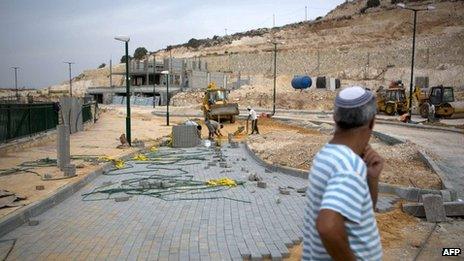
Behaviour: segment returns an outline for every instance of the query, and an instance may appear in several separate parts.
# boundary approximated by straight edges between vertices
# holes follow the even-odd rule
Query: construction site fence
[[[59,122],[59,114],[54,108],[54,103],[21,104],[3,103],[5,104],[0,104],[0,143],[4,143],[12,140],[29,136],[56,128]],[[82,106],[82,115],[84,123],[93,120],[92,106],[96,106],[96,103],[89,103]]]

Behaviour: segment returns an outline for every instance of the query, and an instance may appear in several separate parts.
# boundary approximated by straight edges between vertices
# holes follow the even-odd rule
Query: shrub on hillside
[[[126,57],[127,56],[123,55],[120,60],[120,63],[125,63],[126,61]],[[129,54],[129,60],[132,58]]]
[[[97,69],[103,68],[107,65],[104,63],[103,63],[97,67],[99,68]]]

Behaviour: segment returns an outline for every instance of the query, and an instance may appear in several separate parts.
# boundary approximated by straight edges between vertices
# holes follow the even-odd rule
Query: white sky
[[[68,65],[62,61],[74,61],[72,77],[79,74],[85,69],[95,68],[103,62],[108,64],[110,58],[117,64],[124,52],[123,44],[112,39],[119,34],[130,35],[130,55],[138,46],[143,46],[152,52],[167,46],[186,42],[192,38],[200,39],[224,34],[226,27],[228,34],[264,27],[272,27],[272,17],[275,13],[277,26],[304,20],[306,5],[308,9],[308,19],[313,19],[326,13],[344,1],[340,0],[289,0],[285,1],[267,0],[248,1],[244,0],[228,0],[220,1],[206,0],[136,1],[114,0],[81,0],[77,1],[49,0],[0,0],[0,55],[1,59],[0,74],[0,88],[14,88],[14,72],[12,66],[20,66],[18,87],[35,88],[46,87],[68,79]]]

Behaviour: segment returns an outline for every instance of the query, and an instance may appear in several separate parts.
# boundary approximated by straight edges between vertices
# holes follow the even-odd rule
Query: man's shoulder
[[[326,144],[316,155],[314,164],[319,164],[326,167],[330,169],[332,173],[340,172],[349,173],[356,173],[360,172],[363,167],[363,162],[361,158],[349,148],[347,146],[336,144]]]

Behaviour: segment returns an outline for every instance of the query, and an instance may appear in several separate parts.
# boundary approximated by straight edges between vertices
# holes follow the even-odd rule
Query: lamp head
[[[169,71],[167,70],[163,70],[165,71],[160,71],[162,72],[160,73],[165,75],[169,74]]]
[[[129,36],[119,35],[121,36],[117,36],[113,39],[124,42],[128,42],[130,41],[130,37]]]
[[[404,3],[398,3],[397,6],[404,9],[406,6]]]

